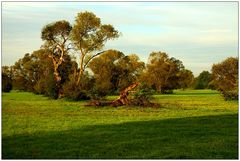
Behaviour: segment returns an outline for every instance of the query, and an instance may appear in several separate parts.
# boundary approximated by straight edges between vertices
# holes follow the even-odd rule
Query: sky
[[[73,24],[77,13],[88,11],[95,13],[101,20],[102,24],[112,24],[117,30],[121,32],[121,36],[117,39],[108,41],[104,49],[113,49],[121,51],[126,55],[131,54],[136,54],[146,63],[150,53],[154,51],[166,52],[170,57],[174,57],[182,61],[185,67],[190,70],[196,76],[204,70],[211,71],[211,67],[214,63],[218,63],[229,57],[238,57],[238,2],[2,2],[2,65],[12,65],[26,54],[39,49],[43,43],[41,39],[41,29],[46,25],[55,21],[62,20],[66,20]]]

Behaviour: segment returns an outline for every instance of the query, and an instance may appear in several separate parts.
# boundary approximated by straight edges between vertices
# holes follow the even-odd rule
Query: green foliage
[[[19,92],[3,93],[2,98],[2,158],[7,159],[113,159],[208,159],[238,159],[238,101],[224,101],[219,92],[211,90],[177,90],[174,95],[154,95],[153,101],[161,104],[162,108],[143,108],[126,106],[117,108],[111,107],[106,107],[99,109],[99,107],[84,107],[85,101],[77,102],[67,101],[62,99],[54,100],[42,96],[24,92]]]
[[[77,83],[76,78],[76,73],[69,75],[69,81],[64,84],[63,86],[64,96],[69,99],[72,100],[76,101],[83,100],[89,100],[91,95],[91,93],[90,91],[92,90],[93,84],[94,83],[92,78],[87,74],[83,75],[81,79],[83,83],[82,82],[79,86]]]
[[[202,71],[196,79],[195,78],[194,88],[197,89],[209,89],[210,87],[212,88],[211,84],[210,86],[211,78],[212,76],[210,75],[212,74],[207,71],[203,71],[203,73]]]
[[[32,92],[38,94],[43,94],[52,98],[58,98],[58,89],[56,85],[56,82],[54,78],[54,72],[53,65],[50,58],[48,56],[48,50],[42,49],[35,51],[31,54],[26,54],[23,58],[18,60],[13,67],[13,83],[14,89]],[[64,55],[64,61],[59,67],[59,73],[62,79],[61,80],[61,84],[64,84],[68,79],[69,73],[73,70],[74,66],[76,66],[75,62],[71,60],[70,56],[66,55]]]
[[[139,57],[135,54],[131,54],[123,57],[119,59],[120,60],[116,62],[116,66],[119,72],[117,76],[118,76],[118,82],[117,86],[119,90],[121,90],[132,84],[137,81],[137,80],[141,74],[145,67],[145,63],[141,61],[140,61]]]
[[[146,85],[143,84],[136,88],[138,89],[132,94],[132,97],[130,94],[130,105],[138,106],[143,107],[152,107],[152,103],[150,101],[154,98],[152,97],[153,95],[153,90],[149,89]]]
[[[173,90],[165,90],[161,93],[164,94],[173,94]]]
[[[59,21],[51,23],[43,27],[41,34],[42,41],[43,40],[45,40],[52,44],[50,45],[57,45],[56,42],[59,43],[62,41],[64,41],[68,37],[70,33],[72,28],[69,22],[62,20],[63,21]]]
[[[124,54],[121,52],[113,50],[109,50],[95,58],[90,62],[89,67],[93,73],[94,74],[95,82],[95,91],[101,95],[111,94],[113,92],[117,89],[117,85],[119,77],[119,70],[116,65],[116,62],[123,57],[124,57]]]
[[[144,67],[144,63],[139,60],[138,56],[134,55],[134,54],[126,56],[121,52],[120,51],[112,50],[108,50],[99,56],[95,58],[90,62],[89,67],[92,71],[94,75],[95,81],[95,86],[96,92],[100,94],[101,95],[113,94],[120,91],[130,85],[136,82],[137,78],[140,74]]]
[[[178,84],[179,82],[179,87],[183,89],[187,88],[191,86],[194,80],[194,78],[193,74],[190,70],[184,69],[180,71],[178,77],[179,77],[179,81]]]

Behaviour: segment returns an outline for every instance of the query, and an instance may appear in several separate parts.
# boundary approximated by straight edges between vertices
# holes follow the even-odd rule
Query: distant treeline
[[[2,67],[2,92],[8,92],[13,89],[33,92],[37,94],[42,94],[56,99],[64,97],[76,100],[95,98],[101,97],[107,95],[118,94],[121,90],[135,82],[140,82],[142,86],[158,93],[171,93],[173,89],[183,89],[188,88],[203,89],[207,88],[216,89],[222,92],[226,99],[238,99],[238,58],[229,58],[218,64],[213,64],[211,73],[204,71],[195,79],[190,70],[186,69],[181,61],[173,57],[164,52],[154,52],[150,53],[147,63],[142,62],[136,54],[126,55],[120,51],[114,50],[101,51],[107,41],[116,38],[120,36],[119,32],[111,25],[102,24],[100,19],[94,14],[90,12],[83,12],[78,14],[73,25],[64,20],[54,22],[43,27],[41,34],[43,44],[40,49],[34,51],[30,54],[28,53],[22,58],[17,61],[14,65],[9,67],[5,66]],[[77,54],[76,58],[73,54]]]

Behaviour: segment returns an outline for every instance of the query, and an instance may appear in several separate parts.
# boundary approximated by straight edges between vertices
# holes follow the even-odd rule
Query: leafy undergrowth
[[[9,158],[13,159],[20,158],[25,159],[29,158],[48,159],[79,159],[77,158],[88,159],[94,158],[103,159],[117,159],[124,158],[133,159],[146,159],[148,158],[155,159],[167,158],[217,159],[225,158],[230,159],[238,157],[238,101],[225,101],[218,92],[209,90],[187,90],[185,91],[175,91],[175,94],[169,95],[154,95],[154,102],[161,104],[161,108],[123,107],[84,107],[85,101],[79,102],[72,102],[64,100],[52,100],[45,97],[29,93],[17,92],[7,93],[2,95],[2,158],[6,159]],[[114,99],[113,95],[110,99]]]

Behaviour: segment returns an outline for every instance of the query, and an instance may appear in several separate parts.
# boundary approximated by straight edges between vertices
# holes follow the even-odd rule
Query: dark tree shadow
[[[119,124],[88,126],[83,128],[68,130],[70,131],[61,131],[45,133],[36,133],[33,135],[19,135],[2,138],[2,155],[3,159],[61,159],[133,159],[163,159],[161,158],[170,159],[189,159],[238,159],[238,114],[233,115],[229,115],[209,116],[162,120],[134,122],[130,122]]]

